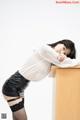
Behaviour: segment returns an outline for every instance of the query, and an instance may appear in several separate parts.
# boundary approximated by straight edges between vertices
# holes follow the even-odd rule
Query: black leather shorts
[[[2,88],[2,93],[7,96],[11,96],[15,97],[16,96],[20,96],[24,93],[24,89],[29,85],[27,84],[31,81],[29,80],[28,80],[22,76],[19,72],[18,70],[17,72],[12,75],[9,79],[7,79]]]

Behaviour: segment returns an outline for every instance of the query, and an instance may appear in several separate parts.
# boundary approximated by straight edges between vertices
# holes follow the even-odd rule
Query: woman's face
[[[60,54],[63,54],[67,56],[69,53],[70,55],[70,49],[66,48],[67,47],[63,44],[57,44],[54,48],[54,50]]]

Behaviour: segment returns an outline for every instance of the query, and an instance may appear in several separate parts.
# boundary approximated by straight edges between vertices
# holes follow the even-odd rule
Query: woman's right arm
[[[39,51],[40,56],[41,56],[46,60],[51,63],[59,67],[63,67],[64,68],[69,67],[73,67],[77,65],[80,65],[80,59],[79,58],[75,59],[73,59],[66,57],[61,63],[58,59],[59,55],[59,53],[57,53],[54,49],[47,45],[45,45],[41,47]]]
[[[38,54],[44,58],[42,59],[44,59],[49,62],[53,64],[58,63],[59,63],[59,60],[57,59],[59,55],[54,49],[47,45],[45,45],[41,47],[38,52],[40,53]]]

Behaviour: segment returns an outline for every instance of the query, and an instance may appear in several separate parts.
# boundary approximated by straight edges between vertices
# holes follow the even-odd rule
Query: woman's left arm
[[[70,59],[72,58],[66,57],[65,59],[60,62],[58,58],[59,56],[59,55],[55,50],[54,52],[54,48],[53,50],[50,46],[47,45],[45,45],[41,47],[42,48],[38,50],[40,51],[38,51],[41,56],[46,60],[51,63],[59,67],[65,68],[69,67],[73,67],[79,65],[80,63],[80,59],[79,58],[75,59]]]
[[[59,67],[65,68],[72,67],[80,65],[80,59],[79,58],[73,59],[67,57],[64,61],[63,60],[62,62],[55,64]]]

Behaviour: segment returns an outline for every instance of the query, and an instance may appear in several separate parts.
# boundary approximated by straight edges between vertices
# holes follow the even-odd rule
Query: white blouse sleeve
[[[70,67],[74,67],[78,65],[80,65],[80,59],[78,58],[74,59],[66,58],[64,61],[56,64],[58,67],[66,68]]]
[[[53,64],[58,63],[56,62],[60,63],[59,62],[57,58],[59,54],[52,48],[50,46],[46,45],[45,45],[41,47],[38,52],[40,56],[44,57],[42,58]]]
[[[44,45],[44,47],[43,45],[39,51],[39,54],[46,60],[51,63],[59,67],[65,68],[69,67],[73,67],[77,65],[80,65],[80,59],[76,59],[66,58],[64,61],[60,62],[57,58],[59,54],[53,49],[49,46],[48,45]]]

